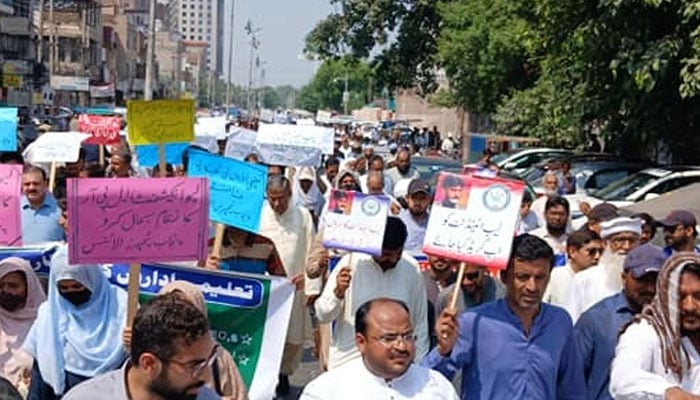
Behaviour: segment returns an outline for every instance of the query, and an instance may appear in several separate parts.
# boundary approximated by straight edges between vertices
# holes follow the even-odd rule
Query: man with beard
[[[548,199],[553,196],[557,196],[558,178],[554,171],[547,171],[542,178],[542,188],[544,191],[544,195],[539,197],[532,203],[531,210],[534,211],[538,218],[539,226],[545,226],[546,222],[544,214],[545,212],[545,206]]]
[[[410,311],[411,319],[416,335],[417,359],[422,358],[426,354],[429,344],[427,321],[428,302],[423,278],[420,274],[418,265],[413,257],[403,254],[403,248],[407,235],[406,227],[402,221],[395,217],[388,217],[382,245],[381,255],[375,256],[359,253],[351,253],[344,256],[333,270],[321,295],[315,303],[316,316],[322,324],[334,322],[334,330],[330,349],[329,370],[360,357],[354,338],[354,316],[357,309],[368,300],[380,297],[387,297],[406,302]]]
[[[340,161],[336,158],[330,157],[332,158],[327,159],[324,165],[324,174],[320,176],[317,181],[319,188],[322,193],[326,194],[328,189],[333,187],[333,183],[339,171]]]
[[[578,320],[579,316],[594,304],[601,300],[618,292],[622,289],[622,278],[623,264],[628,252],[638,245],[641,234],[642,221],[638,219],[625,217],[619,217],[614,219],[601,223],[601,237],[606,243],[606,247],[597,265],[576,274],[571,282],[570,293],[566,308],[574,321]]]
[[[698,399],[700,391],[700,273],[700,256],[695,253],[676,253],[667,260],[659,274],[656,285],[656,295],[650,304],[646,305],[626,328],[620,336],[611,368],[610,391],[612,396],[617,399],[664,399],[669,400]]]
[[[440,202],[440,206],[448,208],[457,208],[461,200],[464,183],[460,177],[451,175],[446,175],[441,182],[441,185],[444,193],[442,202]]]
[[[434,328],[436,318],[441,308],[439,302],[444,293],[451,293],[450,290],[455,282],[457,274],[456,271],[459,266],[459,261],[437,256],[428,256],[429,268],[422,272],[425,283],[427,297],[429,302],[428,317],[428,326],[430,330],[430,349],[437,343]]]
[[[573,330],[571,319],[563,309],[541,302],[554,261],[554,255],[550,247],[541,239],[532,235],[524,234],[514,238],[511,255],[506,270],[501,273],[507,289],[505,298],[481,305],[458,315],[454,309],[447,309],[442,312],[435,327],[439,345],[422,361],[422,365],[437,370],[451,380],[458,370],[462,371],[461,399],[585,399],[585,387],[580,364],[573,339]]]
[[[697,222],[695,216],[690,212],[686,210],[672,210],[664,220],[659,221],[659,225],[663,226],[664,238],[667,245],[664,249],[664,253],[668,257],[677,252],[693,252],[700,253],[700,247],[695,246],[695,240],[697,236],[697,232],[696,228]]]
[[[403,148],[397,152],[396,159],[396,166],[387,170],[386,174],[392,181],[392,186],[396,187],[397,183],[402,180],[410,180],[419,178],[419,173],[411,164],[411,152],[407,149]]]
[[[624,283],[622,291],[599,302],[583,313],[574,328],[574,336],[582,364],[587,387],[587,400],[612,400],[609,390],[609,367],[615,355],[615,349],[620,330],[637,314],[642,311],[643,306],[650,303],[654,296],[657,276],[665,260],[662,249],[649,243],[632,249],[625,260],[622,278]]]
[[[157,297],[141,307],[135,317],[132,328],[130,359],[122,368],[88,380],[76,386],[63,397],[64,400],[100,399],[105,400],[211,400],[221,398],[204,385],[217,354],[218,347],[211,335],[206,317],[190,302],[177,293],[169,293]]]
[[[555,255],[555,266],[558,267],[566,265],[566,244],[568,237],[566,230],[569,217],[569,203],[565,198],[557,196],[553,196],[548,198],[545,204],[545,217],[546,225],[532,231],[531,234],[540,237],[552,247]]]
[[[488,270],[483,266],[467,263],[465,268],[456,307],[459,314],[471,308],[505,297],[505,287],[500,281],[489,275]],[[449,304],[455,284],[443,290],[439,296],[438,302],[437,313],[440,314]]]
[[[314,400],[373,398],[427,399],[425,400],[444,399],[456,400],[458,398],[451,384],[438,372],[413,364],[416,348],[415,342],[416,336],[413,330],[408,306],[400,301],[387,298],[376,298],[361,305],[355,314],[355,342],[361,357],[345,364],[318,377],[306,386],[300,400]]]
[[[38,167],[30,166],[24,169],[22,176],[21,218],[22,228],[22,243],[26,245],[56,241],[61,241],[65,240],[65,235],[59,221],[61,216],[61,212],[55,199],[51,193],[49,193],[45,171]]]
[[[603,251],[603,244],[598,234],[587,229],[583,229],[572,233],[567,239],[566,248],[566,252],[568,260],[566,265],[553,270],[551,276],[543,301],[561,307],[565,307],[569,296],[571,282],[576,274],[597,264]]]
[[[428,211],[428,207],[430,203],[430,195],[431,189],[429,184],[425,181],[416,179],[409,184],[407,197],[408,209],[404,209],[399,213],[399,217],[407,227],[408,235],[404,248],[408,252],[420,252],[422,248],[429,217]]]

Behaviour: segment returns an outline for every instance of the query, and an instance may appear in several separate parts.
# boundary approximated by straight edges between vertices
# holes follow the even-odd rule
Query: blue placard
[[[18,247],[10,247],[0,248],[0,260],[11,257],[18,257],[27,260],[38,275],[44,277],[48,277],[51,258],[59,246],[53,242],[44,246]]]
[[[146,168],[151,168],[159,164],[159,160],[158,145],[135,145],[139,167],[140,166]],[[182,156],[184,152],[190,144],[188,143],[168,143],[164,145],[166,163],[174,165],[182,165]]]
[[[2,107],[0,110],[0,151],[10,151],[12,152],[17,151],[18,146],[17,139],[17,108],[13,107]]]
[[[260,216],[266,187],[267,169],[263,166],[214,155],[201,151],[189,151],[188,176],[193,177],[207,177],[210,182],[210,219],[214,221],[255,233],[259,230]]]
[[[186,281],[198,287],[202,292],[207,303],[216,303],[243,308],[253,308],[262,304],[264,292],[263,282],[253,276],[248,277],[238,276],[221,272],[210,271],[199,268],[189,268],[170,265],[152,264],[141,264],[140,292],[155,295],[166,285],[177,280]],[[109,281],[113,284],[128,289],[129,264],[104,264],[102,268]]]

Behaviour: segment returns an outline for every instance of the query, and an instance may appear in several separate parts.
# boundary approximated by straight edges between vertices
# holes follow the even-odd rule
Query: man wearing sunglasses
[[[133,323],[130,354],[131,359],[120,369],[86,381],[72,389],[63,399],[70,400],[98,399],[105,400],[212,400],[221,398],[204,384],[211,372],[211,366],[216,358],[218,346],[214,341],[210,333],[207,318],[190,302],[177,293],[169,293],[155,297],[138,311]]]
[[[551,277],[544,296],[543,301],[564,308],[568,301],[570,285],[576,273],[583,271],[593,266],[597,265],[603,251],[603,242],[598,234],[587,229],[584,229],[574,232],[568,237],[566,245],[567,263],[564,267],[556,268],[552,271]]]
[[[587,400],[612,400],[609,390],[610,377],[609,373],[611,364],[615,355],[615,349],[620,331],[635,315],[641,312],[644,305],[651,303],[656,291],[656,280],[665,260],[662,249],[651,244],[645,244],[632,249],[626,257],[622,274],[623,288],[621,292],[602,300],[583,313],[576,324],[574,330],[574,336],[583,367],[587,390]]]
[[[461,289],[458,295],[457,306],[456,306],[458,313],[464,312],[468,309],[505,297],[505,287],[500,281],[489,275],[486,267],[473,264],[466,264],[462,281],[460,285]],[[439,315],[448,305],[452,295],[454,284],[440,293],[438,298],[437,315]]]
[[[416,350],[416,336],[413,330],[408,306],[404,302],[387,298],[377,298],[366,302],[359,307],[355,315],[355,342],[361,357],[323,374],[308,384],[301,396],[300,400],[385,399],[421,399],[430,400],[437,399],[454,400],[458,399],[454,389],[450,382],[438,372],[413,363]]]
[[[698,233],[696,228],[697,222],[694,214],[686,210],[672,210],[664,220],[659,221],[659,225],[663,226],[664,238],[667,245],[664,249],[664,254],[669,257],[676,252],[693,252],[700,253],[700,247],[696,246],[695,242]]]

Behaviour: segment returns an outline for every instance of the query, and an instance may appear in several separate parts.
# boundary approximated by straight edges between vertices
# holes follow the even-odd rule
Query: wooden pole
[[[136,313],[138,306],[140,286],[140,280],[141,264],[135,263],[129,265],[128,297],[127,320],[127,326],[131,327],[133,319]]]
[[[215,223],[215,236],[213,245],[212,250],[212,254],[218,258],[220,258],[221,254],[221,250],[223,238],[225,231],[225,225],[221,223]]]
[[[457,301],[459,296],[459,292],[461,289],[461,284],[466,266],[466,262],[461,262],[459,268],[457,277],[451,297],[449,305],[449,309],[454,310],[456,309]]]
[[[104,145],[99,145],[99,163],[101,167],[104,167],[105,163],[105,150]]]
[[[55,185],[57,168],[56,163],[54,160],[53,162],[51,162],[49,178],[49,189],[52,194],[55,187]]]
[[[158,146],[159,157],[159,161],[160,177],[167,177],[166,164],[165,146],[163,143],[159,143]]]

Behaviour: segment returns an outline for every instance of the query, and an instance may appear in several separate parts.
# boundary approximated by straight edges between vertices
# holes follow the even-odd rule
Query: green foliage
[[[360,108],[366,104],[368,100],[368,92],[373,74],[371,68],[366,63],[348,59],[330,59],[323,62],[309,84],[302,88],[297,103],[298,107],[314,112],[320,109],[329,109],[342,112],[344,108],[343,103],[343,94],[345,87],[345,80],[347,79],[348,91],[350,95],[348,105],[349,110]],[[375,93],[369,93],[372,97]]]

